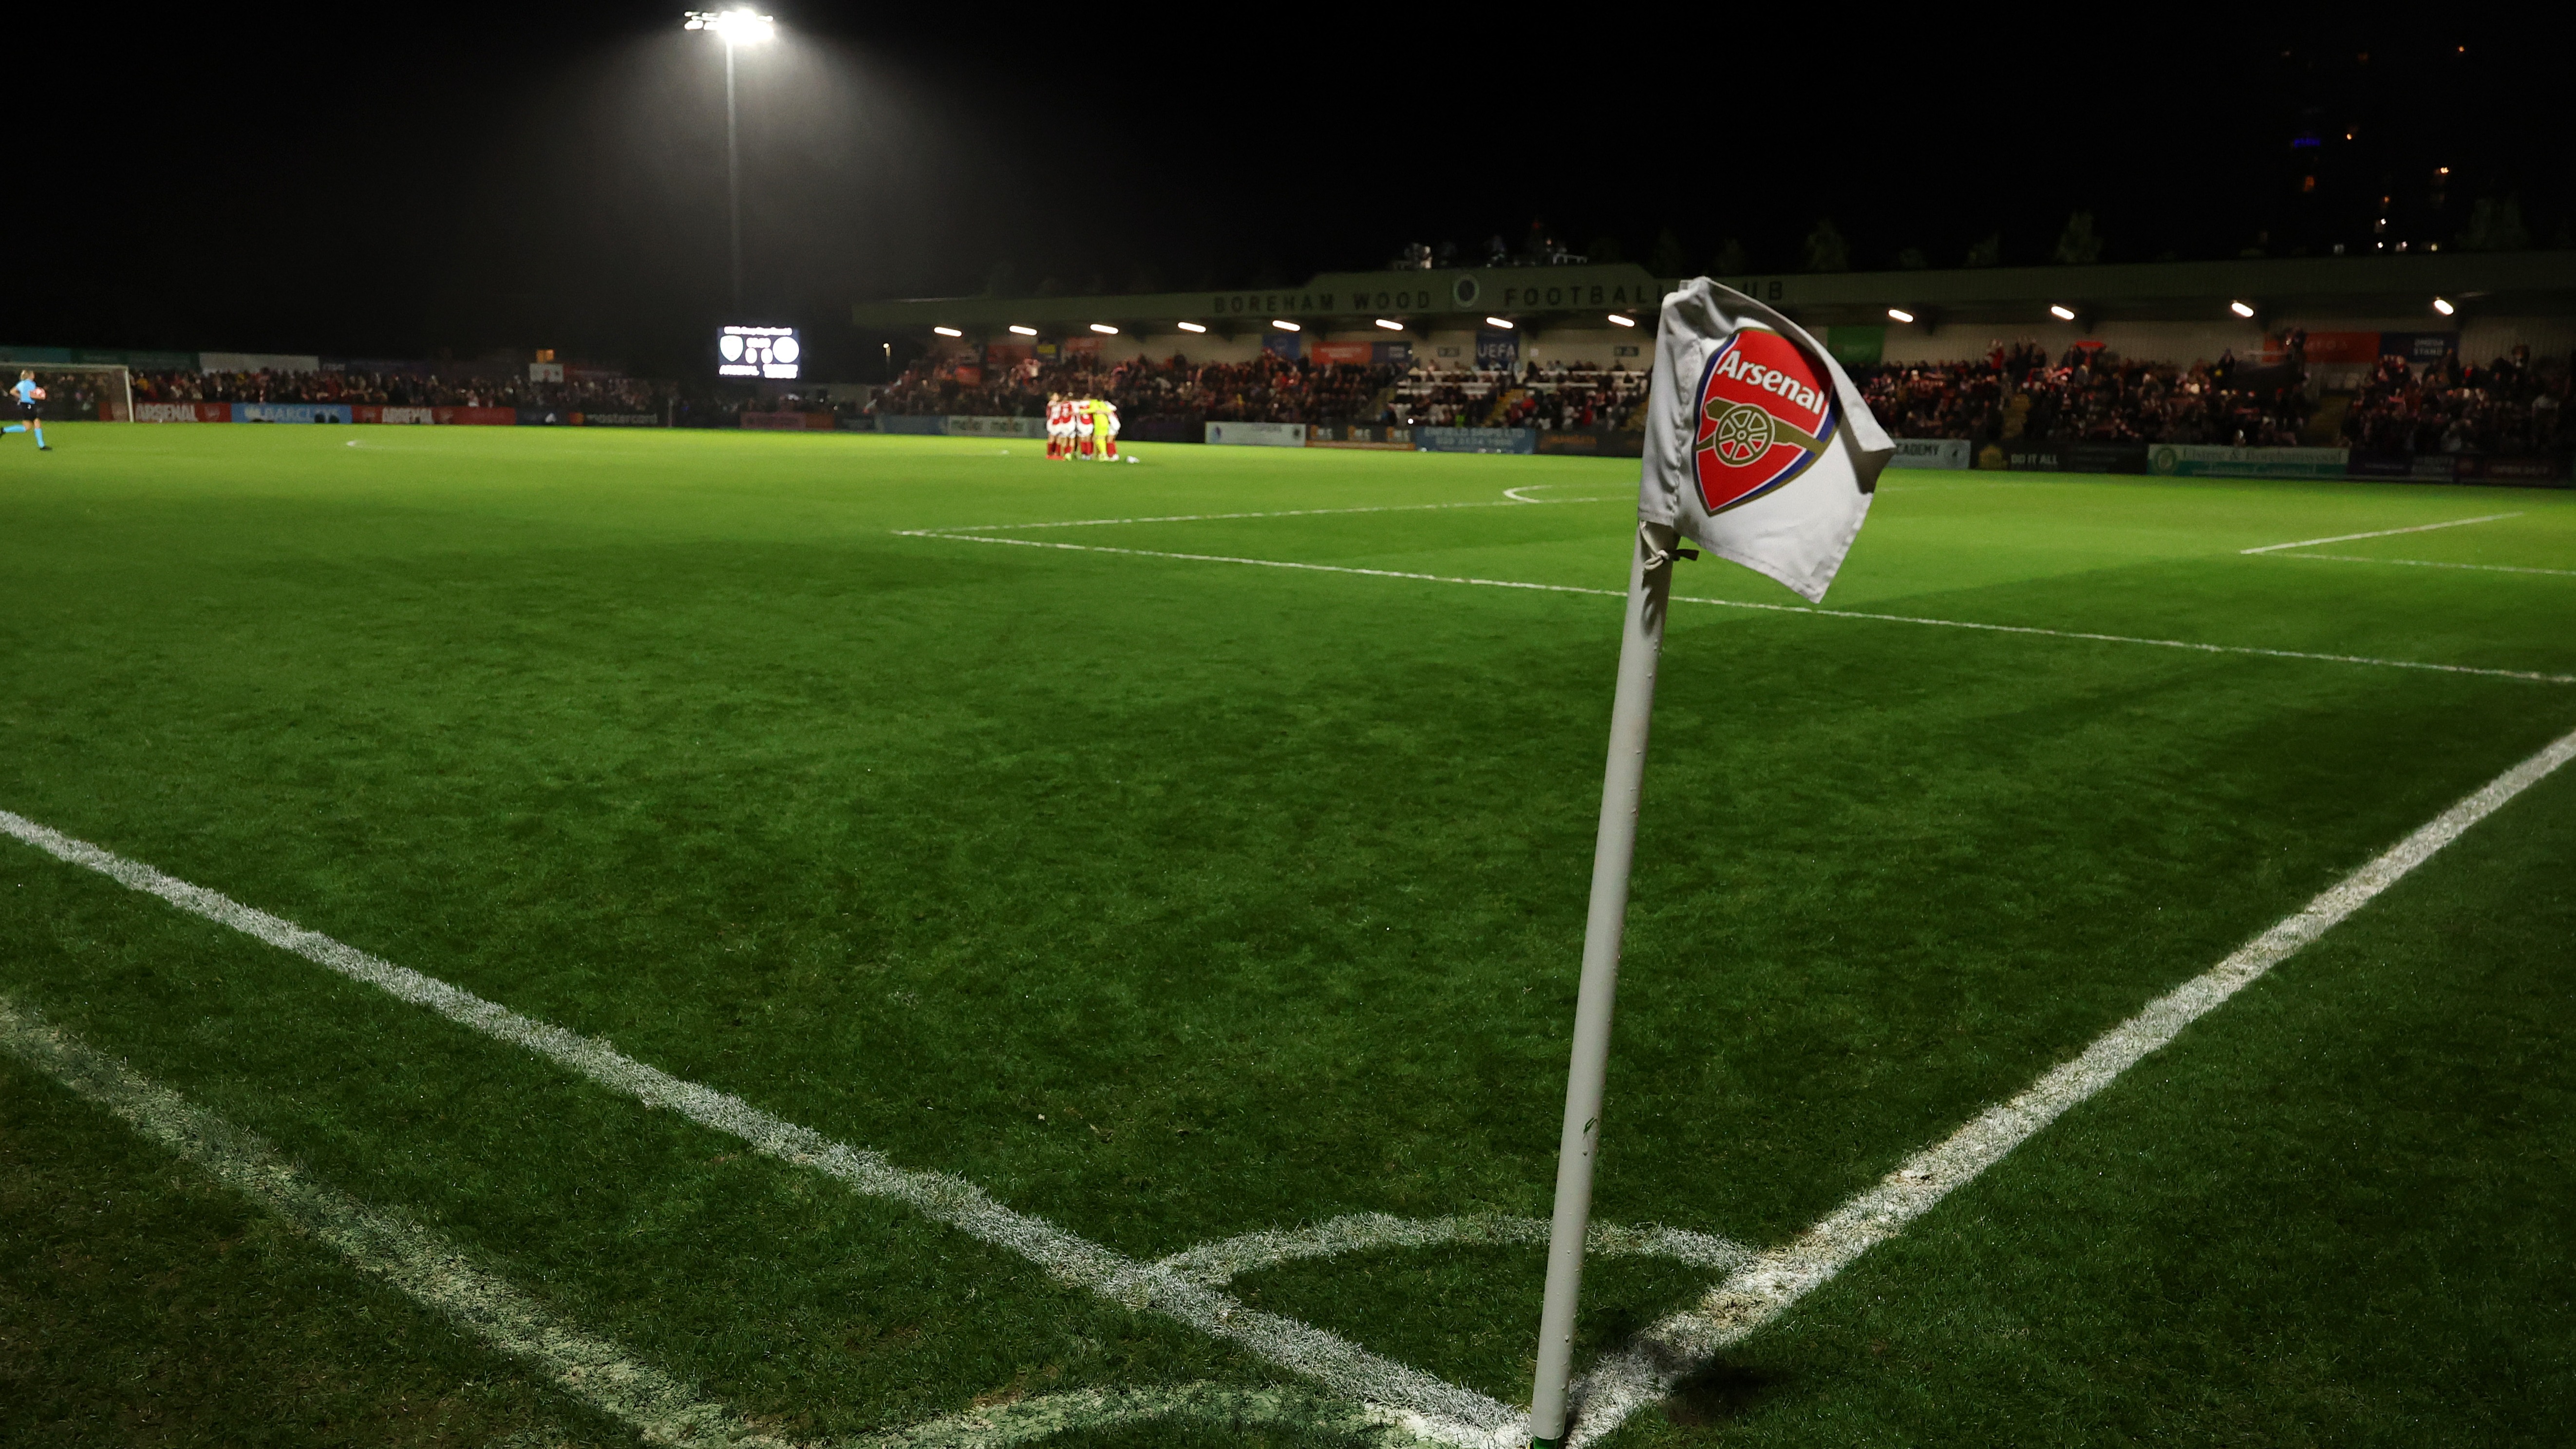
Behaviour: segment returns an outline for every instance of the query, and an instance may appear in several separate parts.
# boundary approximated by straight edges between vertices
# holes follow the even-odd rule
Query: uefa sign
[[[719,374],[723,376],[791,380],[798,378],[802,347],[794,327],[723,326],[718,337]]]

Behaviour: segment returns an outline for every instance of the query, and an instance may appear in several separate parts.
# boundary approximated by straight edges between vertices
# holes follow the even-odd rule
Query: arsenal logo
[[[1695,478],[1707,513],[1715,514],[1761,496],[1793,479],[1826,450],[1837,423],[1838,407],[1826,369],[1781,333],[1747,327],[1739,330],[1711,355],[1697,392],[1697,428],[1693,456]]]

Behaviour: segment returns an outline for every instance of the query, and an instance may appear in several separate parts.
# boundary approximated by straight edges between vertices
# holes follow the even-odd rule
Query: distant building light
[[[2229,304],[2229,310],[2239,317],[2249,319],[2255,316],[2255,308],[2243,300],[2235,300]]]
[[[1037,335],[1037,329],[1017,324],[1011,324],[1008,329],[1013,334],[1033,337]]]
[[[1205,333],[1208,329],[1203,324],[1187,321],[1182,321],[1176,324],[1180,330],[1192,333]]]
[[[1887,308],[1886,314],[1890,319],[1900,323],[1910,324],[1916,320],[1914,314],[1895,307]]]
[[[2052,304],[2049,309],[2050,313],[2059,319],[2065,321],[2074,321],[2077,315],[2074,310],[2061,304]]]
[[[1489,315],[1484,321],[1490,326],[1501,329],[1510,330],[1516,325],[1509,320]]]
[[[1632,328],[1637,325],[1634,318],[1621,314],[1614,313],[1609,315],[1609,321],[1616,326]]]
[[[1302,330],[1301,324],[1283,319],[1272,319],[1270,325],[1274,328],[1288,332],[1298,332]]]
[[[2446,317],[2454,315],[2456,308],[2447,298],[2435,297],[2432,304],[2435,311],[2439,314]]]
[[[964,335],[961,330],[945,326],[934,326],[933,331],[939,335],[952,338],[960,338]]]
[[[1374,325],[1382,329],[1400,331],[1404,329],[1404,324],[1398,321],[1382,318],[1374,319]]]
[[[1109,324],[1094,323],[1089,325],[1089,329],[1096,333],[1104,335],[1117,335],[1119,329]]]

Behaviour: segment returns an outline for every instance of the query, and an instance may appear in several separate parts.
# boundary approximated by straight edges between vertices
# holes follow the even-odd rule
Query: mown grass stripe
[[[2576,757],[2576,732],[2568,733],[2500,775],[2201,974],[2148,1005],[2014,1097],[1980,1115],[1942,1142],[1925,1149],[1796,1238],[1739,1268],[1694,1306],[1660,1321],[1589,1375],[1583,1384],[1570,1446],[1595,1442],[1724,1349],[1749,1335],[1977,1176],[2073,1107],[2101,1091],[2133,1065],[2380,895],[2477,823]]]
[[[878,1153],[847,1146],[703,1084],[680,1079],[624,1055],[610,1045],[524,1016],[465,990],[2,810],[0,830],[65,862],[86,868],[549,1060],[609,1089],[737,1138],[763,1154],[823,1173],[864,1194],[895,1200],[982,1241],[1009,1249],[1058,1277],[1130,1309],[1161,1314],[1368,1404],[1404,1411],[1423,1434],[1466,1446],[1508,1442],[1525,1428],[1526,1412],[1375,1354],[1312,1325],[1250,1308],[1225,1294],[1115,1253],[1041,1219],[1006,1207],[963,1178],[897,1167]]]

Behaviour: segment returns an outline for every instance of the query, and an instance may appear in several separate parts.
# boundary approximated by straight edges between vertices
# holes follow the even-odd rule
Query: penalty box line
[[[2203,973],[2154,1001],[2008,1101],[1981,1113],[1943,1142],[1922,1150],[1802,1234],[1730,1274],[1696,1305],[1659,1321],[1625,1349],[1599,1365],[1581,1384],[1569,1449],[1595,1442],[1729,1348],[1773,1320],[1879,1243],[1888,1240],[2068,1111],[2110,1086],[2125,1071],[2381,895],[2461,835],[2576,757],[2576,732],[2568,732],[2509,769],[2334,885]]]
[[[2576,684],[2576,675],[2251,646],[2241,646],[1831,608],[1735,600],[1673,594],[1672,602],[1727,608],[2162,648],[2211,654],[2238,655],[2500,678],[2557,685]],[[1621,590],[1294,561],[1072,543],[940,530],[901,530],[899,536],[1245,566],[1541,592],[1625,598]]]
[[[983,1242],[1010,1250],[1056,1277],[1120,1306],[1173,1319],[1387,1414],[1393,1427],[1460,1446],[1504,1446],[1526,1430],[1526,1412],[1384,1357],[1312,1325],[1263,1311],[1158,1265],[1137,1262],[1035,1216],[1006,1207],[963,1178],[896,1166],[876,1151],[852,1148],[704,1084],[672,1076],[596,1040],[517,1013],[490,1000],[1,809],[0,831],[53,856],[295,955],[502,1042],[522,1048],[616,1093],[675,1112],[775,1159],[822,1173],[863,1194],[893,1200]]]

